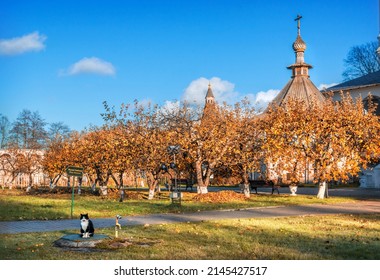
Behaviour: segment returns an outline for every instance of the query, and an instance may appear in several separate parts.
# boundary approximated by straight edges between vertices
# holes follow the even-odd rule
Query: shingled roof
[[[352,80],[347,81],[329,88],[324,91],[335,91],[333,92],[361,88],[371,86],[379,85],[380,83],[380,71],[376,71],[376,72],[371,73]]]
[[[307,76],[295,76],[289,81],[272,102],[272,104],[279,106],[285,105],[288,100],[293,99],[305,102],[306,106],[318,105],[322,105],[325,101],[325,97],[312,82]]]

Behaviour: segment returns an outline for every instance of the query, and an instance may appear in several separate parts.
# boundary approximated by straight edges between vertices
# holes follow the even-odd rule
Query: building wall
[[[15,173],[11,165],[15,166],[17,161],[16,158],[19,157],[42,159],[44,154],[43,150],[32,150],[26,149],[12,150],[8,150],[2,149],[0,152],[0,187],[27,187],[30,182],[30,175],[26,173],[21,172]],[[36,164],[32,166],[34,171],[31,177],[31,185],[45,185],[49,181],[47,177],[43,172],[38,160],[35,160]]]
[[[291,177],[289,172],[276,170],[275,165],[270,163],[266,165],[264,163],[261,167],[261,172],[252,172],[249,176],[250,180],[261,180],[261,179],[273,181],[275,184],[280,184],[282,183],[287,184],[291,184]],[[305,168],[299,171],[299,184],[312,184],[314,179],[314,169],[313,164],[308,164]]]
[[[352,89],[348,91],[353,98],[354,99],[355,99],[361,96],[362,99],[366,98],[369,94],[380,97],[380,85],[376,85],[378,86],[372,86],[361,88],[356,89]],[[335,100],[340,100],[340,94],[339,92],[335,92],[333,98]],[[343,91],[344,93],[347,91]]]

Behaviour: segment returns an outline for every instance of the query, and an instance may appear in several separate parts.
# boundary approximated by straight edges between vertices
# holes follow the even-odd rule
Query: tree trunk
[[[53,179],[50,179],[49,186],[50,190],[52,190],[56,187],[53,182]]]
[[[243,189],[244,195],[246,198],[250,198],[250,186],[248,182],[248,184],[244,183],[244,185]]]
[[[158,182],[158,172],[154,171],[152,171],[150,176],[147,177],[147,181],[149,189],[149,194],[148,199],[151,200],[154,198],[155,192]]]
[[[203,180],[204,182],[204,184],[207,188],[210,184],[210,179],[212,171],[211,167],[208,167],[204,178]]]
[[[119,202],[123,202],[125,196],[124,187],[120,187],[119,191],[120,197]]]
[[[200,194],[206,194],[208,193],[208,189],[207,186],[199,186],[198,184],[197,189],[197,193]]]
[[[32,187],[32,183],[33,177],[32,179],[32,174],[30,173],[28,177],[29,177],[28,188],[27,186],[26,192],[30,192],[30,191]]]
[[[153,188],[154,189],[149,188],[149,191],[148,200],[152,200],[154,197],[155,193],[155,189]]]
[[[96,191],[96,179],[95,181],[91,186],[91,191],[94,192]]]
[[[107,196],[108,194],[108,190],[106,182],[103,179],[102,173],[101,172],[99,168],[96,168],[96,172],[97,180],[96,178],[95,182],[97,181],[99,182],[100,194],[104,196]],[[106,180],[108,181],[109,176],[107,176]],[[96,183],[95,184],[96,186]]]
[[[324,181],[319,183],[319,188],[317,196],[317,198],[322,199],[323,199],[328,196],[327,195],[328,185],[326,181]]]
[[[197,186],[197,193],[200,194],[207,194],[208,192],[207,186],[203,180],[202,167],[202,163],[199,161],[197,161],[196,164],[196,168]]]
[[[149,192],[148,199],[151,200],[154,198],[156,185],[158,181],[157,179],[156,181],[156,177],[155,174],[152,174],[150,179],[148,179],[151,176],[147,177],[148,188],[149,186]]]
[[[82,179],[82,177],[78,177],[78,195],[82,194],[81,193]]]
[[[202,168],[202,161],[200,161],[200,160],[196,162],[196,167],[197,187],[197,193],[202,194],[207,194],[208,192],[208,187],[210,183],[210,179],[212,171],[212,167],[210,164],[205,171]]]
[[[242,188],[244,195],[246,198],[250,198],[250,187],[248,173],[246,168],[241,168],[242,172],[242,180],[243,178]]]
[[[119,182],[113,174],[112,174],[110,175],[112,179],[116,185],[118,189],[120,189],[122,185],[121,180]]]
[[[101,195],[106,196],[107,196],[108,192],[108,190],[107,185],[102,185],[104,184],[100,185],[99,187],[101,191]]]
[[[50,180],[50,189],[53,190],[56,186],[58,182],[61,177],[61,174],[60,174],[56,176]]]
[[[119,174],[119,188],[122,188],[123,186],[123,176],[124,172],[122,171],[120,171]]]

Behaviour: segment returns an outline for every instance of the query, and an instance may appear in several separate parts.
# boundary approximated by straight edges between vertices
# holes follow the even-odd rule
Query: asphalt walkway
[[[134,225],[179,223],[186,222],[198,222],[210,220],[227,219],[252,218],[286,217],[293,216],[317,215],[338,214],[353,214],[380,213],[380,200],[358,200],[357,202],[351,203],[333,204],[325,205],[319,204],[292,206],[263,207],[235,210],[227,210],[205,211],[192,213],[170,214],[161,214],[134,216],[124,217],[119,221],[122,227],[130,226]],[[20,221],[0,222],[0,234],[11,234],[33,232],[42,232],[68,230],[75,230],[79,231],[80,223],[79,219],[73,220],[31,221]],[[115,227],[115,218],[103,218],[101,219],[92,219],[94,224],[95,228]]]

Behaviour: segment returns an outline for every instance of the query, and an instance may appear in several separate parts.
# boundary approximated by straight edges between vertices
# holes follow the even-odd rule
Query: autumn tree
[[[347,181],[350,177],[358,174],[362,168],[366,168],[368,163],[373,161],[377,161],[380,155],[380,127],[379,118],[374,113],[376,108],[370,105],[369,110],[365,110],[361,99],[353,100],[349,94],[341,94],[341,102],[333,102],[331,99],[324,109],[325,115],[321,118],[320,114],[315,126],[315,135],[317,135],[313,149],[311,150],[316,169],[316,176],[320,184],[320,189],[317,197],[322,199],[325,195],[325,190],[329,181],[333,180],[338,181],[338,180]]]
[[[95,190],[96,185],[99,185],[102,194],[107,195],[107,183],[110,177],[112,171],[111,166],[109,149],[111,148],[112,144],[108,139],[108,131],[102,128],[96,127],[92,127],[89,131],[83,132],[79,140],[71,145],[72,151],[74,153],[72,165],[83,167],[85,172],[88,176],[92,183],[92,190]]]
[[[80,133],[73,132],[67,137],[62,137],[56,134],[54,138],[50,140],[48,145],[45,151],[44,156],[42,160],[42,165],[44,172],[48,175],[50,183],[49,184],[51,189],[54,189],[61,177],[65,175],[67,167],[74,164],[76,155],[74,148],[74,143],[76,144],[80,139]]]
[[[340,180],[344,181],[355,175],[370,162],[380,156],[379,145],[379,132],[380,128],[378,117],[373,114],[373,106],[369,111],[365,111],[361,100],[353,101],[349,94],[342,94],[341,102],[335,102],[331,99],[326,100],[324,106],[306,106],[301,101],[291,100],[284,107],[272,106],[260,123],[265,133],[265,145],[267,157],[267,161],[278,167],[279,172],[285,171],[291,175],[291,180],[297,183],[302,175],[302,170],[312,167],[314,171],[314,180],[319,183],[318,199],[326,197],[327,183],[333,180]]]
[[[108,148],[106,152],[109,153],[109,158],[108,158],[110,162],[109,166],[110,170],[110,175],[113,180],[118,188],[119,189],[123,189],[123,175],[129,171],[133,169],[132,162],[134,158],[133,150],[131,148],[130,133],[119,126],[107,128],[108,135],[107,140],[111,144]]]
[[[252,172],[260,169],[263,158],[264,160],[263,148],[262,148],[264,136],[258,124],[258,120],[259,116],[254,108],[248,100],[243,100],[239,103],[235,104],[233,111],[233,118],[229,120],[234,124],[235,129],[234,130],[235,135],[225,158],[224,165],[229,166],[232,170],[236,170],[240,176],[242,181],[244,193],[246,197],[250,196],[249,174]]]
[[[11,156],[13,163],[9,165],[12,167],[12,182],[18,175],[25,174],[28,178],[28,189],[29,191],[33,184],[33,178],[35,174],[39,173],[42,169],[43,148],[45,147],[47,134],[45,128],[46,123],[42,118],[38,112],[32,112],[28,110],[23,110],[12,125],[10,132],[10,139],[7,145],[7,151]]]
[[[109,126],[119,129],[124,142],[128,144],[127,155],[127,159],[132,169],[142,171],[146,174],[149,191],[149,199],[153,198],[161,174],[166,171],[161,168],[161,164],[170,161],[169,156],[167,152],[167,148],[170,143],[169,132],[162,125],[160,115],[159,106],[150,104],[143,105],[136,101],[131,109],[129,105],[122,105],[118,113],[116,113],[115,109],[108,106],[107,103],[104,103],[106,112],[103,115]]]
[[[34,149],[21,149],[16,145],[12,145],[7,148],[7,152],[8,156],[2,158],[6,161],[8,171],[11,175],[11,181],[8,183],[12,184],[16,178],[20,175],[26,175],[28,179],[28,184],[27,191],[30,191],[33,185],[33,179],[34,175],[42,171],[42,167],[43,151]]]
[[[275,173],[269,175],[277,175],[280,182],[284,173],[289,174],[289,180],[294,184],[298,184],[304,172],[308,162],[312,163],[310,156],[310,149],[314,139],[313,126],[314,117],[313,112],[318,111],[317,106],[308,106],[303,102],[295,99],[289,101],[283,106],[271,105],[260,121],[265,137],[263,147],[267,163],[270,168],[269,172]]]
[[[197,187],[198,193],[207,193],[211,175],[217,167],[227,161],[228,152],[236,139],[236,128],[234,112],[231,108],[225,104],[219,107],[216,103],[207,104],[203,110],[200,108],[195,108],[183,102],[176,110],[166,110],[163,116],[166,126],[172,131],[175,138],[175,143],[181,146],[181,150],[186,156],[186,160],[193,163],[196,175]]]

